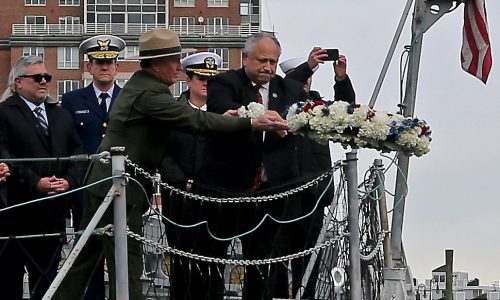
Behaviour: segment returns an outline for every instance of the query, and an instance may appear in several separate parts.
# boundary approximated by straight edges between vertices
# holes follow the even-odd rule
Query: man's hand
[[[252,129],[258,131],[277,131],[280,136],[286,135],[286,131],[288,128],[287,124],[276,111],[267,110],[264,115],[252,119]]]
[[[310,53],[307,62],[312,71],[313,70],[319,65],[317,64],[323,64],[324,62],[322,59],[327,57],[328,56],[325,49],[323,49],[320,47],[314,47]]]
[[[2,183],[6,181],[8,176],[10,176],[11,175],[9,167],[6,163],[0,163],[0,183]]]
[[[335,73],[335,77],[336,81],[341,81],[345,79],[346,77],[347,61],[345,56],[343,55],[339,55],[339,60],[336,62],[334,62],[333,67]]]
[[[239,115],[238,110],[230,110],[226,111],[223,115],[230,116],[239,117]]]
[[[54,176],[50,176],[52,177],[42,177],[37,184],[36,188],[38,192],[43,193],[49,195],[53,195],[64,192],[68,190],[69,190],[69,184],[66,180],[62,178],[58,178]]]

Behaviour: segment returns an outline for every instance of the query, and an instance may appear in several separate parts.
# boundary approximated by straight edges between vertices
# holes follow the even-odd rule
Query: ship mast
[[[398,157],[399,173],[397,171],[391,231],[391,239],[392,261],[387,264],[384,270],[384,289],[382,295],[382,299],[415,299],[411,273],[405,257],[402,239],[402,231],[406,196],[408,192],[407,187],[407,182],[409,166],[409,156],[403,153],[399,153]],[[412,37],[409,49],[408,68],[404,98],[401,109],[404,116],[413,116],[415,108],[417,85],[424,33],[438,20],[443,16],[457,8],[464,0],[416,0],[414,10],[412,24]],[[403,19],[406,19],[412,0],[409,0],[407,4],[381,73],[370,102],[370,106],[373,107],[395,47],[403,26]]]

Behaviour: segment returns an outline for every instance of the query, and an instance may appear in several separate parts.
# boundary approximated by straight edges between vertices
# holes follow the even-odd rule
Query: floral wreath
[[[407,117],[400,114],[376,111],[365,105],[352,104],[342,101],[327,101],[321,100],[309,101],[295,103],[290,107],[286,118],[291,132],[306,136],[319,143],[326,144],[330,141],[339,142],[345,148],[370,148],[379,150],[383,152],[400,151],[409,155],[422,156],[430,151],[429,146],[432,131],[425,121],[417,118]],[[238,109],[239,117],[257,117],[266,113],[263,105],[252,101],[247,107],[243,106]]]
[[[350,147],[355,148],[372,148],[384,152],[401,151],[409,155],[422,156],[430,151],[429,144],[432,139],[430,128],[425,121],[417,118],[407,117],[400,114],[376,111],[365,105],[352,104],[342,101],[330,101],[319,100],[315,101],[298,102],[290,107],[286,118],[291,132],[307,136],[313,140],[322,144],[326,144],[330,141],[341,143],[344,148]]]

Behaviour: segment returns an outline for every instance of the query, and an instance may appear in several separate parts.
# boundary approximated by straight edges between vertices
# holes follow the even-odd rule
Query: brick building
[[[117,77],[118,84],[122,85],[138,67],[138,62],[124,59],[138,54],[138,36],[153,27],[170,28],[179,34],[183,47],[196,48],[200,51],[210,51],[219,54],[223,59],[222,69],[239,68],[241,64],[241,50],[248,35],[260,31],[260,0],[16,0],[4,2],[0,10],[0,18],[3,22],[0,26],[0,93],[6,88],[10,68],[19,56],[30,54],[43,55],[47,69],[55,76],[49,91],[53,97],[59,97],[64,93],[74,89],[83,87],[90,82],[91,76],[85,70],[85,57],[78,51],[78,45],[85,39],[96,34],[111,34],[119,36],[127,42],[127,46],[119,57],[120,68]],[[185,82],[179,81],[173,89],[176,96],[185,88]]]

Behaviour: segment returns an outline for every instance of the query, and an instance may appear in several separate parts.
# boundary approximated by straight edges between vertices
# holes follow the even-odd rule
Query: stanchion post
[[[351,289],[350,299],[363,299],[362,295],[361,280],[361,268],[360,245],[359,213],[358,179],[357,172],[357,154],[355,150],[346,153],[346,159],[344,165],[344,171],[346,175],[348,198],[348,218],[349,240],[349,261],[350,263],[349,274]]]
[[[112,147],[110,151],[112,158],[112,175],[114,176],[113,183],[117,194],[113,202],[114,212],[114,229],[115,251],[116,292],[116,299],[125,300],[129,299],[128,259],[127,248],[127,225],[126,202],[126,178],[124,177],[125,173],[125,147]]]
[[[384,266],[388,268],[393,268],[392,253],[391,244],[389,234],[388,235],[389,227],[388,214],[385,189],[385,178],[382,160],[380,159],[374,159],[375,175],[376,173],[375,179],[376,195],[379,202],[379,212],[381,223],[381,228],[385,233],[383,242],[384,260]]]

